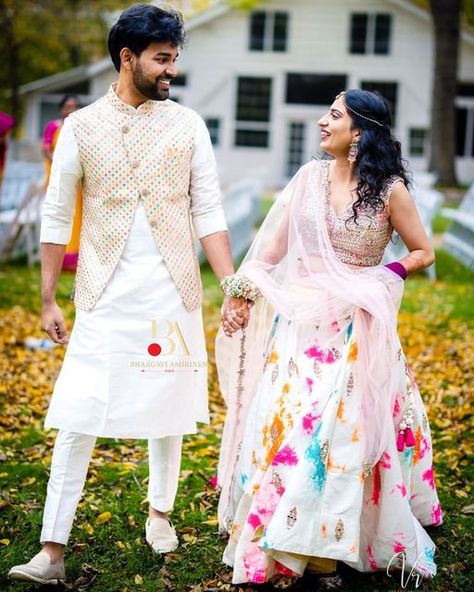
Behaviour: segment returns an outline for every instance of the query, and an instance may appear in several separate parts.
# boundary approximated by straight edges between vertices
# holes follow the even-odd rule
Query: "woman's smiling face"
[[[320,147],[327,153],[335,157],[348,154],[350,144],[353,138],[359,136],[359,131],[352,128],[353,123],[345,105],[342,96],[339,96],[333,103],[328,111],[318,122],[321,132],[321,138]]]

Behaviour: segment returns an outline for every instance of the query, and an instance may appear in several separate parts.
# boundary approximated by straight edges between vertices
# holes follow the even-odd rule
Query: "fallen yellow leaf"
[[[97,517],[96,522],[98,524],[100,524],[108,522],[111,518],[112,515],[111,512],[107,511],[105,512],[104,512]]]

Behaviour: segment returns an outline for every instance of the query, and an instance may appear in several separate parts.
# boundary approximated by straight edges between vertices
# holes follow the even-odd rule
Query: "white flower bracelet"
[[[242,298],[254,302],[260,296],[260,292],[256,285],[244,276],[240,276],[235,274],[231,276],[226,276],[221,280],[220,285],[225,295],[234,298]]]

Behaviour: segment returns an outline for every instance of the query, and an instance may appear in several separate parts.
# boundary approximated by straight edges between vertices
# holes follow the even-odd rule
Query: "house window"
[[[235,136],[235,146],[246,147],[267,148],[269,144],[269,131],[267,130],[236,129]]]
[[[390,14],[386,14],[380,13],[376,14],[358,13],[351,14],[350,43],[350,54],[367,54],[386,55],[390,53],[392,18]]]
[[[397,103],[398,93],[398,84],[395,82],[369,81],[362,81],[360,85],[363,90],[376,91],[380,93],[387,99],[391,106],[392,112],[392,121],[394,127],[396,124]]]
[[[290,104],[323,105],[328,105],[333,102],[337,94],[346,88],[347,82],[347,76],[338,74],[334,75],[302,74],[287,74],[286,81],[286,102]]]
[[[379,55],[385,55],[389,54],[390,48],[391,26],[391,16],[388,14],[376,14],[375,19],[373,53]]]
[[[271,96],[272,78],[247,77],[238,77],[237,102],[237,110],[236,119],[239,121],[249,121],[266,122],[270,121]]]
[[[216,118],[206,118],[205,122],[210,135],[211,141],[214,146],[219,145],[220,141],[220,119]]]
[[[471,98],[474,97],[474,82],[465,82],[463,83],[459,83],[458,85],[457,96],[460,97],[467,97]]]
[[[426,145],[427,133],[425,129],[417,128],[411,128],[409,131],[409,153],[411,157],[425,156],[426,152]]]
[[[260,77],[239,77],[237,81],[237,96],[235,146],[268,147],[269,141],[269,125],[271,118],[271,107],[272,79]]]
[[[172,86],[177,86],[182,87],[187,86],[187,75],[185,74],[178,74],[177,76],[173,78],[171,82]]]
[[[290,122],[289,127],[288,163],[287,172],[288,176],[291,177],[296,173],[303,163],[304,158],[305,138],[306,125],[302,122]]]
[[[467,158],[474,158],[474,104],[470,105],[456,107],[456,121],[455,125],[456,143],[456,156]]]
[[[284,12],[262,12],[261,11],[251,13],[250,18],[250,26],[249,49],[253,51],[262,51],[285,52],[287,48],[288,24],[288,14]]]

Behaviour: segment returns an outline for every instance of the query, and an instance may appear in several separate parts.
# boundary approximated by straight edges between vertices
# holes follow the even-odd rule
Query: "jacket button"
[[[131,164],[132,168],[138,168],[140,166],[140,162],[137,160],[133,160]]]
[[[155,220],[153,220],[150,222],[150,226],[153,228],[155,228],[157,226],[158,222]]]
[[[150,195],[150,194],[149,190],[145,188],[141,192],[142,197],[146,197]]]
[[[127,125],[123,125],[125,126],[122,126],[121,130],[123,134],[127,134],[129,131],[129,127]]]

